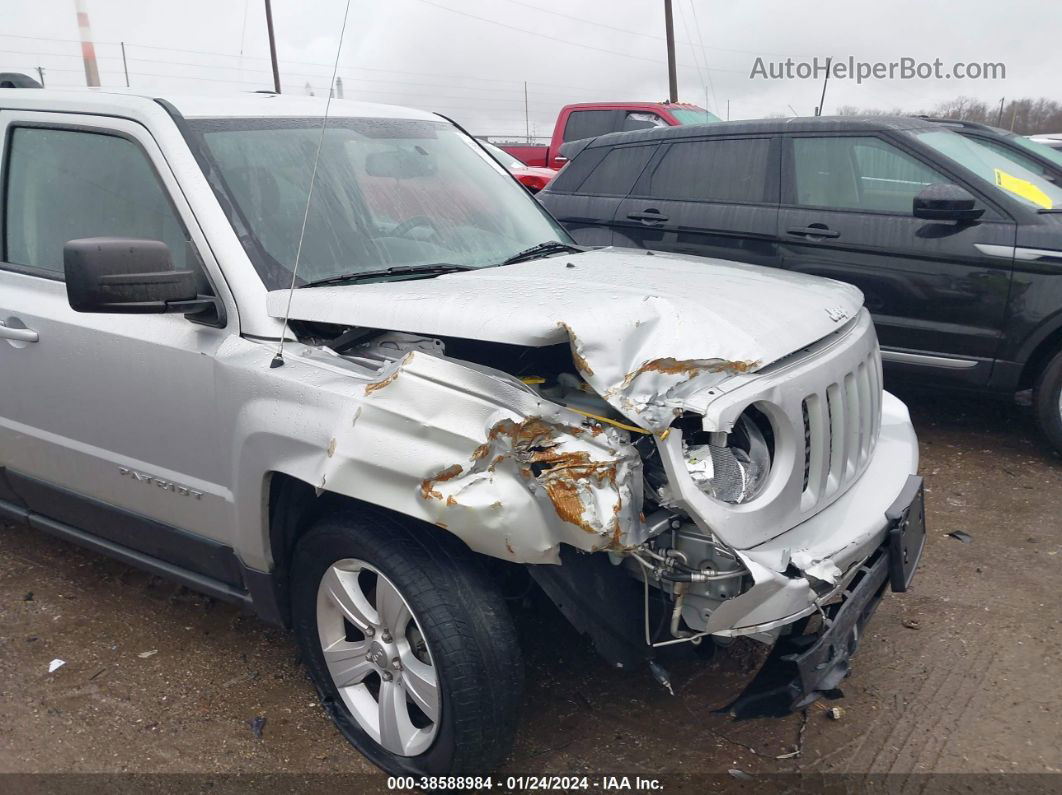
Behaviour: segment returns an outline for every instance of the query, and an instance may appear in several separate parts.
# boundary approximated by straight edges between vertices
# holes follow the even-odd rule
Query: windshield
[[[921,142],[928,145],[946,157],[973,172],[993,189],[1039,209],[1049,209],[1062,206],[1062,189],[1022,165],[1020,155],[1010,156],[995,148],[948,130],[934,130],[913,133]]]
[[[570,243],[569,235],[496,163],[471,139],[446,122],[412,120],[329,118],[324,138],[299,261],[297,286],[341,275],[398,266],[415,267],[442,263],[475,268],[496,265],[520,251],[550,239]],[[196,121],[191,125],[205,149],[207,175],[255,268],[270,290],[290,286],[322,119],[216,119]]]
[[[1014,136],[1012,139],[1017,145],[1052,162],[1057,166],[1062,167],[1062,151],[1053,148],[1037,141],[1032,140],[1024,136]]]
[[[697,107],[690,107],[688,108],[669,108],[669,111],[681,125],[712,123],[719,122],[722,120],[707,110]]]
[[[525,163],[497,146],[485,141],[480,140],[480,144],[485,148],[508,169],[512,169],[525,167]]]

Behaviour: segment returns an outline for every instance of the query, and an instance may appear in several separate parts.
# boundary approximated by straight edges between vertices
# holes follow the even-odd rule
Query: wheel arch
[[[1051,323],[1044,326],[1027,347],[1025,354],[1021,357],[1024,361],[1018,385],[1019,390],[1028,389],[1034,387],[1041,373],[1055,354],[1062,350],[1062,314],[1052,319]]]
[[[320,491],[304,480],[281,471],[266,472],[264,483],[264,503],[266,507],[266,528],[267,553],[272,564],[269,572],[262,575],[268,578],[268,594],[262,583],[251,590],[258,612],[265,608],[266,618],[286,626],[291,623],[290,570],[295,548],[299,540],[319,518],[333,512],[350,511],[367,514],[386,515],[405,524],[411,531],[427,533],[444,533],[466,548],[467,544],[458,536],[442,527],[431,525],[416,517],[360,498],[331,491]]]

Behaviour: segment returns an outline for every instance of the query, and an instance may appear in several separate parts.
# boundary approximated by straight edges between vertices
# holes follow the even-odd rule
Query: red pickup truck
[[[614,103],[583,103],[564,106],[559,114],[550,145],[498,145],[527,165],[560,169],[567,160],[559,154],[561,145],[570,141],[599,136],[609,132],[628,131],[651,127],[718,122],[719,118],[708,111],[695,105],[683,103],[618,102]]]

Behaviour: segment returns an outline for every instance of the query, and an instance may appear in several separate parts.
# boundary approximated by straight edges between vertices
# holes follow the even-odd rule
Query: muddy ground
[[[869,627],[840,701],[844,716],[833,721],[821,706],[808,710],[799,757],[775,759],[799,748],[803,716],[736,723],[711,711],[727,703],[754,673],[757,651],[741,644],[705,663],[691,660],[673,665],[674,698],[645,676],[609,670],[552,609],[517,610],[529,675],[522,728],[504,773],[759,773],[784,772],[1062,772],[1062,460],[1045,449],[1020,408],[906,393],[921,439],[930,531],[924,562],[910,593],[887,596]],[[0,772],[340,772],[372,774],[374,770],[344,743],[319,706],[287,635],[240,611],[25,528],[9,527],[0,532]],[[969,535],[969,544],[946,535],[955,530]],[[251,728],[255,718],[264,719],[259,738]],[[66,663],[49,674],[54,658]]]

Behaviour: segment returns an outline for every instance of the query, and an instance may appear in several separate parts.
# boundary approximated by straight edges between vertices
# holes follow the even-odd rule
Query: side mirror
[[[938,183],[929,185],[913,198],[913,215],[917,218],[939,221],[975,221],[985,213],[984,207],[978,207],[975,197],[959,185]]]
[[[75,311],[89,313],[148,314],[174,312],[193,314],[215,306],[213,298],[199,296],[194,273],[188,270],[175,271],[168,247],[160,241],[125,238],[85,238],[68,241],[64,247],[64,265],[67,294],[70,305]]]

